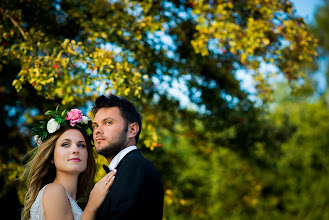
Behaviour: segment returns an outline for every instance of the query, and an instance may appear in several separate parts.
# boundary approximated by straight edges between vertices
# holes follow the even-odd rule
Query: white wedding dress
[[[42,202],[42,198],[43,192],[45,188],[48,185],[45,185],[39,192],[36,199],[31,207],[30,214],[30,220],[45,220],[45,217]],[[76,202],[72,199],[70,195],[66,192],[67,195],[70,202],[72,211],[74,218],[74,220],[80,220],[83,213],[82,209],[80,208]]]

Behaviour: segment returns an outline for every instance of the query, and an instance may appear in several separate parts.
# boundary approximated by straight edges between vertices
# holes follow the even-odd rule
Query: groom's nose
[[[103,131],[99,126],[95,128],[93,133],[95,134],[93,135],[102,134],[103,132]]]

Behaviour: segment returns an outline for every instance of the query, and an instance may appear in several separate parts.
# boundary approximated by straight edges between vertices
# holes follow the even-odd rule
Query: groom
[[[93,135],[96,152],[104,156],[108,161],[110,170],[116,169],[117,171],[113,184],[103,203],[97,213],[97,219],[125,220],[136,219],[144,219],[161,220],[163,213],[163,201],[164,197],[161,179],[152,163],[144,157],[136,147],[142,127],[142,118],[132,103],[122,97],[111,95],[109,97],[103,96],[98,97],[95,102],[92,111],[94,115],[93,128]]]

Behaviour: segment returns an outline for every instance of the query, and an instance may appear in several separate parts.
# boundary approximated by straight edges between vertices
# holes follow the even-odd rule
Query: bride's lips
[[[80,162],[82,160],[78,158],[72,158],[70,159],[69,160],[69,161],[78,162]]]

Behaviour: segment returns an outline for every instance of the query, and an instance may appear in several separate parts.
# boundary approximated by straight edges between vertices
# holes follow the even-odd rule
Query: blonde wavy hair
[[[52,162],[54,154],[54,150],[58,139],[64,132],[71,129],[75,129],[80,131],[83,135],[87,145],[88,156],[87,167],[85,171],[80,174],[78,180],[77,195],[77,199],[83,198],[83,197],[88,195],[92,186],[95,174],[96,169],[95,158],[95,153],[89,138],[83,130],[77,128],[69,127],[63,127],[54,134],[42,144],[31,151],[27,155],[32,155],[30,161],[26,165],[23,173],[23,177],[26,178],[27,191],[24,198],[24,207],[21,214],[21,220],[28,220],[30,215],[30,211],[31,207],[37,196],[42,187],[49,183],[53,182],[56,176],[56,170],[55,166]]]

